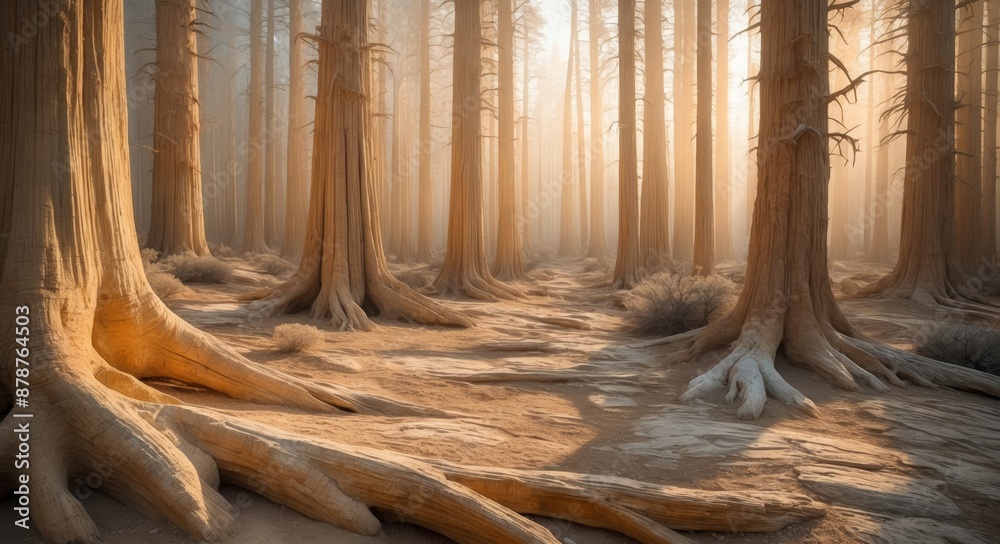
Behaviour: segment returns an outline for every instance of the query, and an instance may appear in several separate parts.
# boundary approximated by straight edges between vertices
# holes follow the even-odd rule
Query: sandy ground
[[[779,360],[776,368],[821,408],[822,419],[805,418],[772,400],[758,421],[740,422],[719,394],[687,406],[676,401],[690,379],[710,367],[713,357],[668,368],[660,362],[666,354],[661,348],[632,349],[635,339],[624,332],[616,295],[591,287],[607,275],[603,269],[588,271],[582,262],[545,263],[532,273],[536,280],[524,301],[497,303],[448,301],[476,318],[478,326],[468,330],[427,327],[375,319],[380,328],[372,333],[341,332],[300,315],[252,321],[233,295],[279,281],[237,261],[239,281],[224,285],[191,285],[193,291],[167,301],[177,314],[235,347],[250,359],[294,375],[347,386],[461,414],[449,419],[306,414],[283,408],[262,407],[175,384],[156,384],[182,399],[307,435],[476,465],[554,469],[616,475],[665,484],[718,490],[773,489],[808,495],[830,507],[827,517],[770,534],[691,533],[698,542],[769,543],[995,543],[1000,525],[994,506],[1000,503],[1000,400],[945,389],[895,388],[887,394],[841,391],[813,374]],[[222,493],[241,508],[241,524],[226,544],[343,543],[388,542],[421,544],[449,541],[413,525],[390,523],[377,537],[361,537],[315,521],[241,488],[224,487]],[[192,541],[164,520],[149,520],[97,491],[84,502],[110,543],[168,544]],[[870,335],[905,348],[919,329],[937,317],[915,303],[854,301],[842,304],[852,321]],[[276,351],[271,336],[274,326],[289,322],[313,324],[324,330],[324,347],[310,353],[289,355]],[[567,544],[633,542],[625,537],[554,520],[537,519]],[[0,500],[0,543],[41,543],[38,533],[12,530],[12,500]],[[848,276],[875,276],[885,269],[853,263],[834,263],[831,272],[836,282]],[[417,284],[433,279],[433,271],[419,268],[395,270]],[[511,352],[511,342],[528,343]]]

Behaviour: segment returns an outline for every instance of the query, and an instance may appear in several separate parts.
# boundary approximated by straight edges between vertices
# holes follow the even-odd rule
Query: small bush
[[[318,347],[323,344],[323,332],[313,326],[298,324],[284,324],[275,327],[273,335],[274,343],[278,350],[291,353],[305,351]]]
[[[602,271],[607,271],[608,267],[606,263],[596,258],[591,257],[584,259],[583,264],[585,271],[589,272]]]
[[[231,266],[211,256],[175,255],[161,261],[165,268],[183,283],[224,283],[234,274]]]
[[[139,251],[144,268],[149,265],[151,265],[156,262],[159,257],[159,252],[151,248],[143,248]]]
[[[668,336],[685,332],[706,325],[714,315],[727,307],[735,290],[732,281],[718,275],[704,277],[696,275],[682,275],[663,272],[649,278],[634,288],[624,302],[627,311],[626,320],[630,329],[635,333],[652,336]]]
[[[169,297],[175,294],[181,293],[187,291],[186,287],[176,277],[169,273],[157,269],[146,271],[147,280],[154,293],[161,299]]]
[[[252,260],[252,264],[261,272],[273,276],[282,276],[291,273],[295,269],[294,265],[275,255],[259,255]]]
[[[424,290],[430,288],[433,284],[435,277],[434,271],[426,268],[422,269],[411,269],[403,270],[395,274],[398,279],[412,289],[418,291]]]
[[[1000,327],[977,325],[953,321],[947,321],[932,326],[930,330],[918,338],[915,346],[919,354],[935,359],[957,365],[975,369],[1000,376]]]

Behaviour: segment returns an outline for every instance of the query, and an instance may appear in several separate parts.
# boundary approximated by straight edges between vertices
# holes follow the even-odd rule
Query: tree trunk
[[[290,37],[289,50],[289,88],[287,154],[287,190],[284,233],[281,254],[285,259],[296,260],[301,259],[306,233],[306,223],[305,218],[308,208],[308,195],[306,162],[308,158],[304,139],[307,132],[307,119],[304,114],[305,88],[301,50],[299,40],[303,23],[301,8],[301,0],[289,0],[289,33]]]
[[[982,125],[981,120],[982,88],[983,1],[977,0],[964,5],[958,10],[959,28],[957,66],[958,104],[956,110],[955,145],[957,149],[955,207],[955,240],[961,265],[969,271],[979,266],[985,230],[981,215],[982,205]]]
[[[431,11],[430,0],[420,0],[420,85],[419,152],[418,181],[419,195],[418,199],[417,260],[429,264],[434,258],[433,216],[434,211],[433,200],[434,181],[431,177],[431,155],[432,147],[430,113],[431,95],[430,66],[430,27]]]
[[[572,98],[572,89],[573,69],[575,53],[574,46],[574,35],[571,31],[568,55],[563,107],[563,125],[561,187],[560,198],[560,231],[558,251],[558,255],[564,257],[576,257],[579,252],[575,214],[573,188],[574,176],[572,156],[572,143],[573,139],[572,122],[573,117]],[[571,24],[571,28],[575,28],[575,24]]]
[[[889,175],[889,121],[882,115],[878,115],[878,123],[877,150],[875,154],[875,190],[873,207],[868,209],[866,221],[873,223],[871,243],[868,253],[868,258],[874,262],[885,263],[891,262],[891,250],[889,238]],[[890,94],[890,85],[888,77],[884,77],[882,85],[880,102],[886,100]]]
[[[588,203],[586,170],[587,154],[585,131],[581,67],[582,46],[580,44],[578,25],[579,17],[578,2],[581,0],[571,0],[571,14],[572,20],[571,29],[574,45],[574,53],[575,91],[577,124],[576,131],[579,183],[579,206],[580,242],[582,246],[586,246],[588,242]]]
[[[680,400],[689,401],[710,392],[728,388],[727,402],[738,401],[737,417],[753,419],[760,415],[768,395],[810,414],[819,415],[816,406],[782,378],[773,365],[779,345],[789,360],[814,371],[841,388],[852,390],[864,384],[880,392],[888,389],[876,375],[902,386],[898,375],[927,386],[928,379],[997,395],[1000,379],[899,351],[868,339],[850,325],[836,304],[829,281],[826,242],[829,166],[828,129],[827,3],[792,0],[763,0],[761,5],[760,140],[764,145],[758,149],[759,193],[753,222],[745,288],[732,312],[705,327],[657,343],[688,346],[671,360],[690,360],[732,343],[730,354],[709,371],[694,379]],[[916,4],[909,23],[912,59],[921,58],[922,47],[929,44],[933,68],[919,73],[936,81],[938,96],[928,95],[931,100],[948,97],[947,63],[952,62],[952,46],[947,45],[954,13],[945,1],[938,0],[934,12]],[[934,103],[922,103],[911,111],[917,121],[934,110]],[[948,193],[950,184],[938,183],[941,192]],[[802,70],[804,63],[815,63],[815,69]]]
[[[747,139],[749,149],[747,159],[746,210],[746,225],[747,229],[751,228],[758,188],[757,165],[757,147],[759,143],[757,136],[758,124],[756,120],[759,108],[757,99],[759,90],[759,85],[755,78],[759,75],[759,68],[755,62],[754,51],[754,38],[757,34],[753,28],[747,30],[748,62],[748,130]]]
[[[988,6],[989,14],[986,41],[988,45],[986,57],[985,72],[986,76],[984,118],[983,186],[982,215],[985,232],[983,238],[984,245],[982,255],[994,261],[998,254],[997,235],[997,187],[998,173],[997,160],[998,156],[997,133],[998,110],[1000,110],[1000,93],[998,89],[1000,74],[1000,24],[1000,0],[989,0]]]
[[[617,256],[612,279],[612,288],[630,289],[640,282],[645,275],[640,253],[638,225],[639,205],[636,138],[635,49],[635,0],[620,0],[618,6],[619,52],[619,230]]]
[[[525,252],[530,249],[532,240],[531,235],[531,229],[534,217],[530,207],[532,192],[531,187],[530,168],[529,125],[530,127],[529,104],[530,66],[530,28],[526,19],[523,25],[523,60],[522,93],[521,144],[521,199],[520,230]]]
[[[955,116],[941,113],[954,111],[955,81],[954,7],[946,0],[912,0],[915,6],[911,9],[907,28],[908,34],[906,102],[909,106],[907,125],[906,156],[900,253],[892,273],[859,292],[859,296],[878,295],[886,297],[909,298],[929,304],[979,311],[984,308],[967,301],[979,299],[976,291],[969,283],[956,248],[955,215],[956,187],[963,182],[953,183],[955,170],[954,142]]]
[[[260,299],[250,307],[264,315],[289,314],[311,306],[311,317],[319,319],[329,318],[338,328],[370,330],[374,327],[363,308],[376,308],[380,316],[432,324],[469,325],[466,318],[416,293],[389,274],[381,239],[377,180],[374,176],[371,129],[374,119],[370,112],[373,70],[365,22],[368,10],[364,0],[353,0],[349,2],[324,2],[314,137],[311,194],[304,254],[296,273],[281,286],[246,296],[244,300]]]
[[[712,2],[708,0],[698,0],[697,7],[698,24],[697,51],[697,75],[698,79],[696,161],[696,192],[693,271],[702,275],[711,275],[715,273],[715,219],[713,185],[714,184],[712,150],[713,144],[712,121]]]
[[[515,171],[514,48],[513,14],[512,0],[498,0],[499,100],[499,128],[498,133],[499,157],[499,218],[497,248],[493,265],[493,273],[499,280],[519,280],[524,278],[521,260],[521,249]]]
[[[671,265],[670,252],[669,176],[666,157],[664,68],[662,30],[662,0],[646,0],[644,17],[645,71],[645,95],[643,115],[643,164],[640,224],[640,249],[641,261],[647,272],[652,273],[663,269]]]
[[[602,9],[602,0],[589,0],[590,85],[591,136],[590,141],[591,163],[590,200],[590,219],[588,257],[604,260],[607,254],[604,214],[604,154],[603,101],[600,60],[600,41],[604,25]]]
[[[715,240],[716,260],[723,261],[734,259],[732,236],[731,208],[730,204],[732,189],[730,158],[729,121],[729,54],[728,45],[730,38],[729,23],[730,9],[729,0],[719,0],[717,3],[718,33],[716,37],[717,59],[716,96],[716,163],[715,202],[716,236]]]
[[[250,69],[248,141],[246,146],[247,152],[247,171],[246,204],[244,218],[243,251],[247,253],[267,253],[271,251],[265,240],[263,169],[264,165],[263,149],[265,136],[262,125],[263,113],[262,109],[263,91],[262,87],[263,53],[262,33],[263,29],[262,0],[251,0],[250,17]]]
[[[160,252],[161,256],[190,253],[201,256],[211,254],[206,241],[202,193],[199,106],[196,37],[194,23],[196,16],[196,0],[163,0],[156,3],[157,41],[157,61],[154,127],[153,196],[147,246]]]
[[[453,85],[452,136],[451,144],[452,162],[450,204],[446,256],[435,285],[441,292],[459,292],[473,298],[492,300],[512,297],[514,293],[494,278],[488,268],[484,243],[484,231],[481,126],[481,39],[480,0],[456,2]]]
[[[264,206],[264,221],[265,243],[271,248],[277,248],[280,242],[280,237],[278,217],[278,143],[277,130],[275,125],[276,117],[276,100],[274,71],[275,61],[275,49],[274,45],[276,32],[275,0],[267,0],[267,21],[265,66],[265,89],[266,99],[265,122],[265,130],[262,144],[265,148],[265,162],[264,185],[265,189]]]
[[[696,174],[694,166],[696,162],[691,116],[694,105],[695,74],[692,56],[698,48],[698,35],[695,4],[694,0],[674,0],[675,12],[674,74],[675,79],[674,108],[674,198],[674,223],[672,251],[675,259],[692,259],[695,222]]]

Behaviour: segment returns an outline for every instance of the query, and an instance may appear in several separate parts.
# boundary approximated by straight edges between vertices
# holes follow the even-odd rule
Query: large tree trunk
[[[732,184],[730,162],[729,117],[729,52],[728,45],[730,38],[729,24],[730,8],[730,0],[719,0],[717,4],[718,32],[716,39],[717,57],[716,68],[716,131],[715,206],[716,234],[715,240],[716,258],[719,262],[734,259],[732,238],[731,201]]]
[[[264,184],[265,189],[264,204],[264,221],[265,243],[271,248],[277,248],[280,243],[280,237],[278,217],[278,193],[279,189],[278,170],[278,140],[276,126],[276,99],[274,70],[275,66],[275,30],[277,23],[275,15],[275,6],[276,0],[267,0],[267,20],[265,66],[265,90],[266,100],[264,137],[262,144],[265,148],[265,161]]]
[[[873,206],[867,209],[866,222],[873,222],[872,235],[868,252],[868,259],[881,263],[887,263],[891,262],[892,253],[889,239],[889,181],[890,177],[889,166],[889,120],[882,114],[878,116],[877,149],[873,158],[875,162],[875,173],[874,202]],[[886,100],[889,96],[890,83],[888,77],[883,77],[880,93],[880,102]]]
[[[502,280],[514,280],[523,279],[524,275],[521,260],[521,250],[515,170],[514,47],[513,14],[512,0],[498,0],[499,100],[499,128],[498,133],[499,157],[499,217],[497,247],[493,267],[494,276]]]
[[[521,16],[525,20],[522,27],[523,37],[522,109],[521,116],[521,200],[520,229],[524,250],[529,251],[531,244],[531,229],[534,217],[531,211],[531,201],[532,194],[530,172],[530,157],[529,136],[530,132],[529,111],[530,59],[530,27],[526,17]]]
[[[368,10],[361,0],[342,3],[325,2],[324,6],[314,135],[311,196],[303,258],[295,274],[285,283],[274,289],[247,295],[244,300],[261,299],[250,308],[265,315],[294,313],[311,306],[311,316],[318,319],[329,318],[339,328],[371,330],[374,326],[362,308],[375,307],[381,317],[403,319],[430,324],[469,325],[466,318],[413,291],[389,274],[381,240],[377,181],[374,177],[371,104],[372,66],[366,27],[364,32],[357,31]]]
[[[263,103],[262,73],[263,69],[263,29],[262,0],[251,0],[250,17],[250,53],[249,114],[247,152],[247,172],[246,203],[244,215],[243,251],[249,253],[267,253],[271,251],[265,240],[263,169],[264,165],[263,147],[265,135],[262,128],[263,113],[262,109]]]
[[[636,138],[635,73],[635,0],[620,0],[618,7],[619,50],[619,230],[617,256],[612,279],[612,287],[630,289],[640,282],[645,273],[639,249],[639,238],[638,225],[639,203]]]
[[[577,155],[579,178],[579,208],[580,240],[581,246],[586,246],[588,242],[588,203],[586,165],[587,159],[587,149],[585,131],[581,65],[582,47],[580,43],[578,26],[579,16],[578,4],[580,0],[571,0],[571,15],[572,19],[571,30],[573,38],[574,48],[575,95],[577,124],[576,129]]]
[[[829,281],[826,244],[829,167],[828,129],[827,3],[792,0],[763,0],[761,7],[760,141],[765,143],[758,151],[759,192],[754,214],[745,286],[735,307],[727,315],[698,330],[657,342],[688,346],[670,359],[687,360],[733,343],[729,355],[703,375],[693,379],[681,400],[688,401],[710,392],[728,388],[727,402],[739,401],[738,418],[756,418],[761,413],[768,395],[813,415],[819,415],[816,406],[781,377],[773,362],[780,346],[789,360],[816,372],[839,387],[853,391],[863,384],[880,392],[888,389],[878,376],[902,386],[897,375],[925,385],[929,380],[998,395],[1000,378],[897,351],[866,338],[847,321],[836,304]],[[945,42],[949,35],[947,1],[939,0],[933,12],[918,4],[910,19],[911,55],[929,44],[938,66],[921,73],[936,79],[939,95],[947,88],[947,58],[952,50]],[[933,114],[933,103],[915,107],[911,114]],[[814,69],[802,70],[803,63],[815,63]],[[944,192],[949,185],[939,183]]]
[[[196,36],[194,22],[196,18],[196,0],[163,0],[156,3],[157,40],[157,61],[154,125],[153,191],[150,226],[147,246],[160,252],[161,256],[188,253],[199,255],[210,255],[206,239],[202,193],[199,107]]]
[[[755,78],[759,75],[759,68],[755,62],[754,47],[756,32],[752,27],[747,32],[748,61],[748,134],[747,179],[745,199],[746,207],[746,225],[747,229],[751,228],[758,186],[757,167],[757,146],[759,142],[757,135],[758,124],[756,121],[759,107],[757,98],[759,86]]]
[[[419,132],[418,198],[417,237],[417,259],[428,264],[434,257],[433,216],[433,197],[434,183],[431,177],[431,153],[432,149],[430,112],[431,108],[430,53],[430,27],[431,11],[430,0],[420,0],[420,77]]]
[[[696,152],[693,147],[692,112],[694,107],[695,67],[692,57],[699,48],[695,4],[695,0],[674,0],[674,79],[674,161],[674,222],[672,251],[675,259],[690,259],[693,255],[694,247],[696,174],[695,170]]]
[[[665,101],[662,26],[662,0],[646,0],[644,17],[645,71],[645,95],[643,115],[643,166],[640,223],[640,256],[646,271],[651,273],[666,268],[671,264],[670,251],[669,176],[666,157],[665,116]]]
[[[957,63],[957,81],[959,102],[956,107],[955,148],[958,152],[955,173],[955,239],[961,264],[967,271],[979,267],[985,231],[982,219],[982,127],[981,116],[982,92],[983,0],[977,0],[964,4],[958,11],[959,27]]]
[[[308,159],[305,138],[307,133],[306,118],[304,114],[305,86],[300,40],[303,22],[301,8],[301,0],[289,0],[289,33],[290,37],[289,52],[289,91],[287,153],[287,192],[283,242],[281,246],[281,256],[293,261],[301,258],[306,234],[306,225],[305,216],[308,209],[308,191],[306,163]]]
[[[603,101],[600,60],[600,41],[604,25],[602,9],[602,0],[590,0],[589,4],[590,94],[591,133],[590,138],[591,164],[590,197],[590,219],[588,257],[604,260],[607,254],[604,214],[604,154]]]
[[[985,229],[982,255],[993,260],[998,255],[997,234],[997,190],[998,172],[997,161],[998,157],[997,132],[998,110],[1000,110],[1000,93],[998,89],[1000,77],[1000,0],[989,0],[988,7],[989,11],[986,40],[988,45],[985,68],[986,80],[985,91],[983,157],[983,180],[982,217]]]
[[[103,475],[102,490],[152,517],[165,517],[198,540],[217,541],[233,532],[239,512],[216,491],[221,481],[252,487],[268,498],[318,520],[371,536],[382,529],[370,507],[431,529],[464,544],[560,543],[547,529],[515,513],[546,515],[619,531],[647,543],[691,544],[663,523],[683,529],[771,531],[824,514],[809,498],[762,492],[739,494],[678,489],[611,477],[468,467],[291,435],[206,408],[188,406],[136,379],[153,376],[192,382],[243,398],[319,411],[335,406],[362,412],[399,411],[404,405],[311,385],[248,361],[227,346],[178,319],[154,296],[143,276],[130,206],[128,166],[122,3],[110,0],[66,0],[52,16],[35,0],[16,0],[0,5],[0,33],[10,37],[21,22],[52,18],[18,48],[0,47],[0,67],[17,83],[0,88],[0,168],[11,175],[0,179],[0,278],[6,289],[0,309],[18,327],[30,329],[30,349],[7,335],[1,349],[18,355],[0,361],[0,431],[7,437],[28,426],[31,434],[31,463],[20,476],[10,467],[0,468],[0,494],[30,483],[31,522],[49,543],[99,543],[101,532],[66,482],[98,470]],[[323,75],[330,69],[332,54],[347,49],[357,84],[365,60],[354,39],[334,32],[353,32],[365,46],[366,4],[353,0],[324,1]],[[340,94],[327,82],[328,97],[355,104],[368,101],[357,86]],[[14,459],[16,440],[0,441],[0,458]],[[371,119],[360,110],[352,118],[359,124]],[[10,409],[15,396],[26,404]],[[31,380],[30,396],[21,392]]]
[[[697,273],[704,275],[711,275],[715,273],[715,217],[713,187],[714,183],[713,170],[712,95],[712,13],[710,0],[698,0],[697,7],[698,28],[697,41],[697,125],[696,148],[696,173],[695,177],[696,189],[693,269]]]
[[[484,243],[484,209],[483,194],[480,98],[481,92],[481,39],[480,0],[456,2],[453,85],[452,139],[451,143],[452,161],[450,204],[446,256],[435,285],[441,292],[458,292],[470,297],[488,300],[513,297],[514,293],[494,278],[488,268]]]
[[[568,56],[563,106],[563,128],[561,182],[560,201],[560,222],[558,255],[565,257],[576,257],[579,252],[574,204],[573,186],[574,176],[572,156],[572,119],[573,115],[572,100],[572,85],[573,67],[575,54],[573,34],[571,32]],[[575,23],[570,25],[575,28]]]

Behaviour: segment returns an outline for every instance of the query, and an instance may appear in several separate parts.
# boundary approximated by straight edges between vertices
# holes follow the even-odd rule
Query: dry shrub
[[[718,275],[704,277],[697,275],[662,272],[650,277],[634,288],[624,302],[626,309],[626,321],[630,329],[637,334],[652,336],[668,336],[678,334],[704,326],[718,313],[727,308],[735,291],[733,281]]]
[[[232,248],[224,244],[216,244],[209,241],[209,247],[212,254],[213,255],[219,258],[234,258],[238,256],[238,253]]]
[[[608,269],[606,262],[592,257],[588,257],[590,258],[585,258],[583,262],[584,270],[588,272],[603,271],[607,271]]]
[[[434,271],[427,268],[421,269],[406,269],[394,274],[398,280],[402,282],[414,290],[419,291],[430,289],[433,285],[436,275]]]
[[[167,270],[183,283],[224,283],[232,276],[233,270],[231,266],[211,256],[175,255],[161,261]]]
[[[284,324],[275,327],[273,335],[274,342],[277,349],[284,352],[298,352],[310,350],[318,347],[322,345],[324,340],[322,331],[313,326],[301,324]]]
[[[183,284],[174,276],[165,270],[163,265],[156,262],[159,256],[159,252],[150,248],[143,248],[140,251],[144,273],[150,286],[156,295],[161,299],[169,297],[175,294],[181,293],[187,290]]]
[[[1000,324],[985,325],[965,323],[956,321],[946,321],[934,325],[916,340],[916,350],[922,355],[945,362],[986,372],[1000,376]]]
[[[283,259],[275,255],[260,255],[253,258],[251,262],[257,269],[263,273],[278,277],[289,274],[295,270],[295,266]]]

